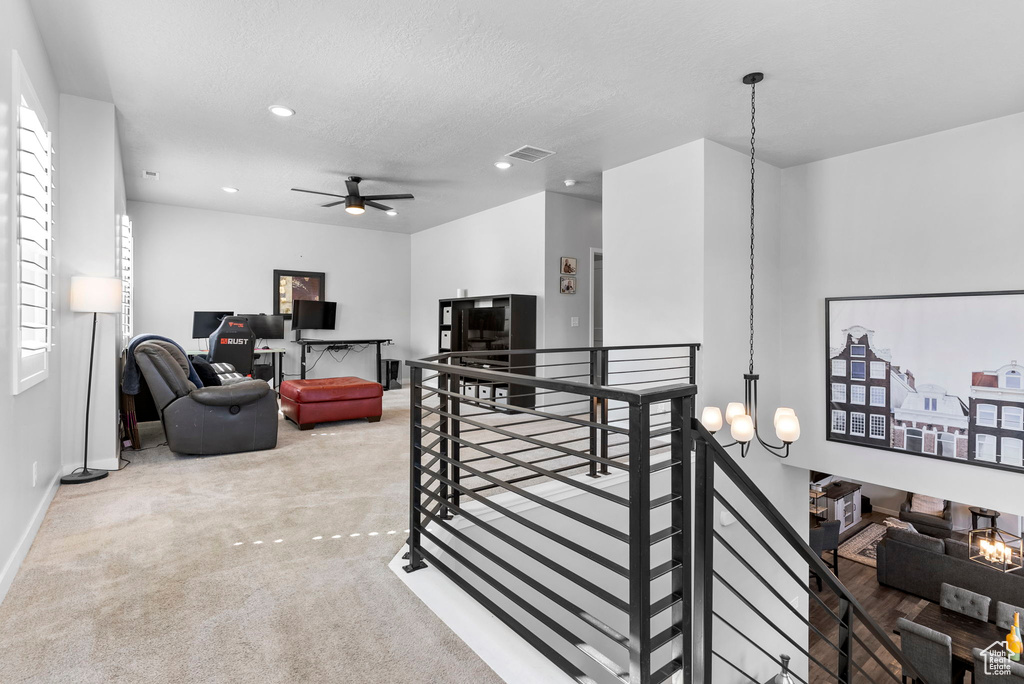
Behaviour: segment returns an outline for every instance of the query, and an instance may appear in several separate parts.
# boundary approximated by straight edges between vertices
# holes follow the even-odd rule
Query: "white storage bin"
[[[441,348],[446,349],[451,349],[451,331],[441,331]]]
[[[484,384],[480,384],[478,390],[478,397],[481,399],[486,399],[490,400],[492,397],[492,385]]]
[[[452,306],[448,306],[442,308],[442,325],[451,325],[452,321]]]

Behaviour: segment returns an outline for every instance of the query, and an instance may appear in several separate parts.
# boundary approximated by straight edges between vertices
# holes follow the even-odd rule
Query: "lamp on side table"
[[[74,276],[71,280],[69,303],[71,311],[93,313],[86,406],[83,467],[80,471],[61,477],[60,484],[81,484],[101,479],[109,475],[107,470],[89,470],[88,465],[88,438],[92,380],[97,318],[98,313],[120,313],[122,303],[122,282],[119,278]]]

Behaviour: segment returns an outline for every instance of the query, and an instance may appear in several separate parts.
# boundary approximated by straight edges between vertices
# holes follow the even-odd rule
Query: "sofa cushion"
[[[312,403],[361,399],[371,399],[383,396],[383,390],[381,384],[354,377],[340,377],[336,378],[296,380],[289,380],[282,383],[280,389],[281,396],[299,403]]]
[[[912,499],[910,510],[915,513],[940,517],[944,515],[945,500],[935,497],[914,493]]]
[[[967,543],[950,539],[944,539],[945,554],[961,560],[969,560],[969,546]]]
[[[885,518],[883,522],[886,527],[899,529],[913,532],[917,532],[916,528],[909,522],[898,519],[890,516],[890,517]]]
[[[944,554],[945,550],[943,540],[918,533],[896,528],[887,529],[886,538],[937,553]]]

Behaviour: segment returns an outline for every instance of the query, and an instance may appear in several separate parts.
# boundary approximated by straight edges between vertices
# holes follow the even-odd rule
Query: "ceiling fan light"
[[[355,215],[359,215],[364,213],[365,209],[361,206],[352,205],[354,206],[347,206],[345,210],[349,213]]]
[[[365,207],[362,198],[349,196],[345,198],[346,212],[355,215],[362,215],[365,211]]]

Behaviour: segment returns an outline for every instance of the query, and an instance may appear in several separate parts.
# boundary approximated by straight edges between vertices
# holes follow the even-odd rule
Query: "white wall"
[[[52,354],[49,378],[16,396],[11,395],[13,368],[10,353],[0,354],[0,467],[4,474],[0,479],[0,601],[6,593],[18,567],[27,552],[50,499],[54,495],[61,470],[61,363],[60,358],[61,332],[58,328],[54,337],[59,352]],[[12,337],[13,244],[11,236],[14,207],[11,191],[14,135],[12,101],[12,50],[17,50],[44,109],[54,136],[57,166],[61,164],[61,143],[59,133],[59,97],[55,79],[28,4],[25,0],[4,0],[0,25],[0,338],[6,342]],[[56,212],[56,235],[62,233],[59,201]],[[33,462],[39,474],[34,487],[32,481]],[[59,257],[63,257],[62,245],[58,241],[56,250]],[[58,276],[57,291],[62,292],[64,285]]]
[[[272,313],[274,297],[273,270],[288,269],[326,273],[326,299],[338,303],[337,330],[309,333],[314,337],[347,339],[393,337],[397,346],[385,349],[385,357],[405,359],[409,349],[410,244],[408,235],[356,228],[325,225],[140,202],[128,202],[128,212],[134,224],[136,258],[135,287],[136,334],[153,333],[169,337],[188,349],[198,343],[190,339],[193,310],[231,310],[237,313]],[[351,352],[342,363],[325,354],[307,377],[356,376],[375,379],[375,354],[372,347],[360,353]],[[299,374],[299,348],[291,341],[270,341],[267,346],[286,348],[285,372]],[[321,352],[315,350],[306,363],[310,366]],[[286,337],[293,340],[290,325],[286,322]]]
[[[469,296],[501,294],[525,294],[538,296],[538,345],[544,345],[545,271],[545,229],[546,193],[542,192],[504,205],[413,234],[411,238],[412,262],[411,316],[412,358],[420,358],[437,353],[438,299],[455,297],[457,288],[467,289]]]
[[[544,276],[545,280],[545,318],[543,346],[549,348],[589,346],[590,326],[590,299],[592,284],[590,249],[601,247],[602,234],[601,225],[602,204],[594,201],[548,192],[546,196]],[[559,265],[561,256],[577,258],[577,294],[561,294]],[[573,327],[570,320],[578,317],[578,325]]]
[[[121,175],[114,106],[109,103],[63,94],[59,97],[62,141],[60,177],[62,218],[60,267],[67,285],[74,275],[113,277],[117,275],[117,236],[119,216],[118,205],[124,206],[123,179]],[[61,290],[60,323],[63,329],[60,353],[63,367],[61,406],[63,419],[62,448],[65,473],[82,466],[85,414],[84,405],[87,391],[92,315],[69,311],[66,287]],[[89,429],[89,464],[98,468],[117,469],[120,449],[117,432],[119,355],[121,350],[118,315],[98,314]]]
[[[899,489],[918,491],[972,505],[982,505],[1018,514],[1024,513],[1024,476],[977,467],[825,441],[824,381],[824,301],[825,297],[1021,289],[1021,276],[1011,249],[1019,240],[1024,212],[1024,113],[997,119],[785,170],[782,179],[782,290],[783,354],[780,367],[783,396],[797,408],[804,434],[791,459],[794,464]]]
[[[704,193],[704,141],[700,140],[603,172],[604,321],[606,345],[695,341],[702,335],[703,305]]]

